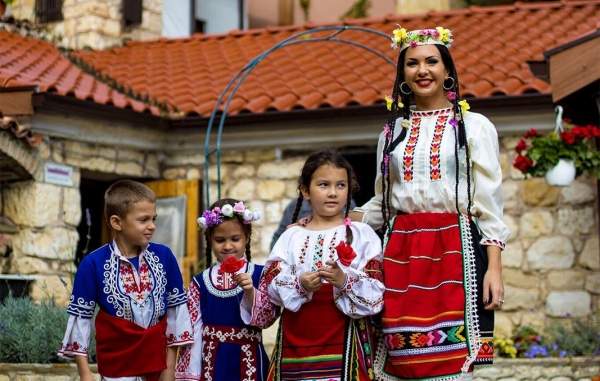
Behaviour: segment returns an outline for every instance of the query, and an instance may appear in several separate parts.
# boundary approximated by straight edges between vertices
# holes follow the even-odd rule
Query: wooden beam
[[[6,92],[2,91],[4,92],[0,92],[0,112],[4,115],[17,115],[22,116],[26,115],[28,116],[33,115],[32,97],[33,93],[32,91],[14,91]]]
[[[595,81],[600,79],[600,47],[600,37],[595,38],[557,53],[550,57],[550,81],[552,85],[552,93],[553,101],[556,102],[574,92]]]

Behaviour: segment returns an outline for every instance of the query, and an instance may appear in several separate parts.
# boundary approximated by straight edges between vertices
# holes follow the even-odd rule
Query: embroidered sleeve
[[[376,174],[374,190],[374,195],[368,202],[361,206],[353,209],[355,211],[362,212],[363,214],[362,222],[363,222],[371,226],[375,229],[377,229],[383,225],[382,208],[382,178],[380,166],[383,159],[382,153],[384,144],[384,138],[382,133],[379,138],[377,149],[377,156],[375,172]]]
[[[470,142],[471,155],[473,166],[473,180],[474,184],[473,207],[472,212],[474,216],[478,216],[477,221],[482,234],[481,244],[498,246],[503,250],[510,233],[503,219],[503,202],[501,186],[502,182],[502,174],[499,159],[499,149],[497,133],[493,124],[482,115],[482,122],[468,127],[476,130],[474,134],[479,137]]]
[[[254,301],[252,306],[248,306],[243,298],[241,312],[244,323],[264,329],[272,325],[276,320],[279,314],[280,310],[277,305],[271,302],[268,293],[268,288],[280,271],[280,261],[275,261],[269,263],[264,267],[259,284],[258,288],[255,292]]]
[[[352,245],[359,259],[352,262],[351,266],[342,268],[346,274],[346,282],[342,288],[334,287],[334,298],[336,305],[340,311],[354,319],[366,316],[374,315],[380,312],[383,306],[383,293],[385,288],[381,279],[381,262],[383,258],[380,239],[370,227],[364,226],[355,235],[355,240]]]
[[[267,264],[271,262],[278,262],[279,271],[267,287],[267,293],[272,303],[294,312],[298,311],[302,305],[312,299],[312,293],[305,290],[301,285],[299,278],[300,274],[297,270],[295,253],[294,253],[292,244],[296,236],[294,227],[286,231],[280,238],[275,245],[268,259]],[[292,249],[288,249],[290,245]],[[299,256],[303,255],[300,252]]]
[[[187,306],[192,327],[193,335],[193,344],[184,346],[180,349],[176,367],[176,380],[200,380],[202,365],[202,331],[203,327],[200,308],[200,289],[194,277],[191,283],[188,293]]]
[[[192,329],[190,317],[187,304],[181,304],[167,309],[167,324],[166,333],[168,346],[179,346],[193,343]]]
[[[87,356],[91,333],[92,325],[91,319],[87,318],[83,318],[78,316],[70,315],[68,320],[65,334],[58,355],[63,358],[70,359],[76,356]]]
[[[167,288],[166,290],[167,294],[167,308],[178,306],[186,303],[187,297],[184,289],[182,276],[176,258],[170,249],[166,248],[168,252],[166,256]]]
[[[96,304],[97,280],[94,263],[91,257],[87,256],[80,264],[75,277],[72,294],[70,298],[70,302],[67,308],[67,312],[71,315],[86,319],[91,319],[94,315]]]

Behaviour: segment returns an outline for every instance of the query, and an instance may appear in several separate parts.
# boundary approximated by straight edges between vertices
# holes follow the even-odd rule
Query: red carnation
[[[536,129],[532,128],[531,129],[527,131],[524,135],[524,138],[531,138],[539,136],[539,134]]]
[[[524,139],[520,139],[518,143],[515,148],[515,151],[520,154],[523,150],[527,149],[527,144],[525,140]]]
[[[521,171],[521,172],[526,173],[533,165],[533,161],[527,157],[522,155],[518,155],[514,160],[513,162],[513,166]]]
[[[349,246],[345,241],[341,241],[335,248],[337,252],[340,263],[344,265],[345,266],[349,266],[353,260],[356,256],[356,254],[350,244]]]
[[[234,274],[238,271],[244,266],[245,262],[243,259],[238,259],[232,256],[228,256],[222,263],[219,269],[219,274],[227,273],[231,273]]]
[[[576,135],[572,132],[566,131],[568,132],[562,132],[561,135],[562,140],[566,142],[567,144],[571,145],[575,143],[576,139]]]

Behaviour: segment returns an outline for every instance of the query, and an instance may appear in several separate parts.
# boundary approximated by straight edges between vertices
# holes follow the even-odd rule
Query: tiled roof
[[[120,108],[130,108],[139,112],[150,111],[157,115],[160,114],[158,110],[143,103],[132,99],[100,82],[90,75],[85,73],[65,58],[55,46],[48,42],[29,37],[24,37],[19,34],[5,30],[0,30],[0,87],[4,88],[26,86],[36,86],[40,92],[50,92],[65,96],[72,96],[80,100],[88,100],[100,104],[108,104]]]
[[[534,76],[526,62],[532,60],[543,60],[544,50],[597,28],[600,23],[600,0],[564,1],[541,3],[516,3],[512,5],[491,7],[476,7],[408,16],[393,16],[377,19],[351,20],[348,24],[377,29],[388,33],[399,24],[408,29],[413,29],[441,25],[453,30],[455,40],[452,50],[459,72],[463,96],[486,98],[497,96],[518,96],[530,93],[549,93],[550,86]],[[308,24],[300,27],[258,29],[215,36],[196,35],[186,39],[133,42],[123,47],[102,51],[79,51],[78,56],[102,72],[138,92],[148,94],[151,98],[174,106],[186,115],[209,116],[219,93],[235,73],[252,58],[291,35],[317,26]],[[275,52],[257,67],[237,93],[230,107],[230,114],[287,111],[295,109],[340,108],[352,105],[369,106],[382,101],[383,95],[389,93],[394,74],[393,67],[361,49],[330,43],[321,42],[295,45]],[[61,58],[53,47],[43,42],[26,39],[26,46],[17,45],[21,37],[0,32],[0,75],[12,74],[16,80],[38,83],[41,89],[123,107],[144,110],[145,106],[113,92]],[[356,41],[386,51],[392,59],[397,52],[390,49],[385,39],[350,31],[343,34]]]

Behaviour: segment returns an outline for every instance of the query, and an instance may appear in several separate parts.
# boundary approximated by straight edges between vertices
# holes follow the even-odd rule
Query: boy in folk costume
[[[192,331],[181,274],[176,260],[170,249],[163,245],[149,242],[155,230],[156,207],[154,193],[146,186],[135,181],[123,180],[110,185],[105,194],[105,211],[114,240],[86,256],[81,263],[76,274],[71,300],[67,310],[70,316],[59,355],[75,359],[81,380],[93,380],[88,364],[88,347],[92,330],[92,320],[97,305],[99,309],[95,322],[98,370],[103,380],[112,381],[173,380],[177,346],[192,343]]]

